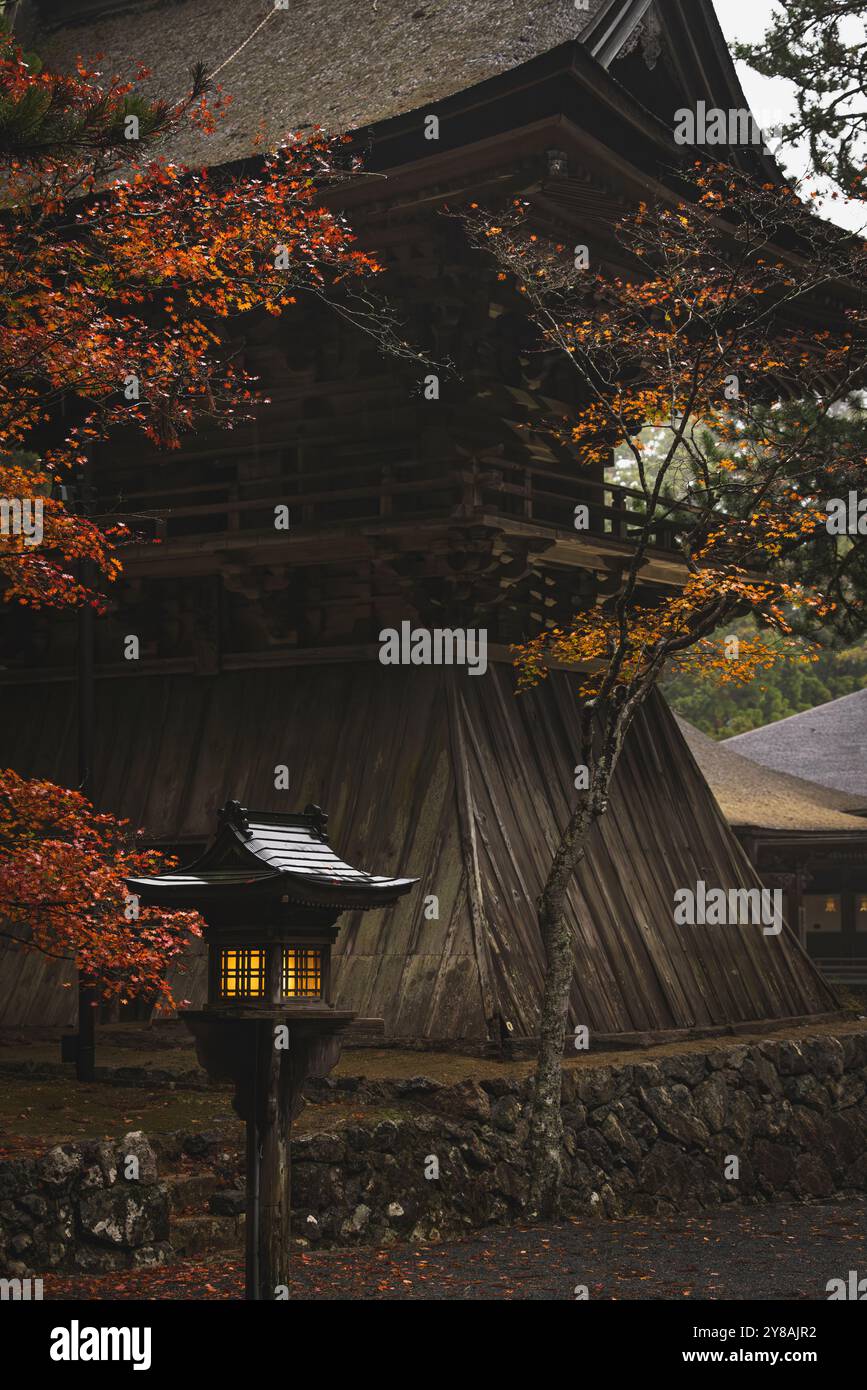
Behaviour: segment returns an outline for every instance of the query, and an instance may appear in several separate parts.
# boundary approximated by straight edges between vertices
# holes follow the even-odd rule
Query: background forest
[[[660,685],[666,699],[675,712],[714,739],[724,739],[784,718],[867,687],[867,636],[849,642],[837,632],[826,632],[823,645],[818,645],[821,636],[814,633],[804,647],[811,660],[793,660],[777,635],[766,630],[759,633],[752,617],[744,617],[716,635],[721,639],[732,636],[757,638],[771,648],[780,647],[779,659],[747,684],[721,683],[704,674],[669,673]],[[638,481],[633,458],[621,448],[608,475],[612,483],[635,488]],[[660,432],[648,427],[641,436],[648,473],[653,472],[655,458],[662,447]],[[857,424],[867,436],[867,427],[862,416]]]
[[[707,678],[681,674],[669,676],[661,687],[668,702],[677,713],[711,737],[724,739],[800,712],[867,686],[867,638],[842,649],[817,649],[816,660],[806,663],[782,659],[747,685],[721,685]],[[752,619],[745,619],[726,628],[726,635],[756,634]],[[760,639],[772,645],[780,639],[765,632]]]

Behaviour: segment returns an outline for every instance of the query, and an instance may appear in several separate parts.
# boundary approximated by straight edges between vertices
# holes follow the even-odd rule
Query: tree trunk
[[[562,1158],[561,1075],[573,965],[573,934],[565,912],[567,892],[573,873],[583,859],[589,831],[606,809],[611,774],[620,748],[598,759],[589,795],[575,808],[555,854],[550,873],[539,901],[538,920],[546,954],[546,968],[540,1022],[540,1039],[530,1120],[529,1144],[531,1168],[529,1215],[546,1219],[558,1215]]]
[[[595,701],[586,704],[582,719],[581,760],[591,772],[586,796],[579,800],[561,837],[538,905],[538,921],[547,959],[540,1022],[540,1038],[530,1119],[529,1145],[531,1169],[528,1215],[551,1219],[559,1213],[562,1155],[561,1077],[573,967],[573,934],[566,912],[567,893],[573,874],[585,856],[588,837],[594,825],[607,812],[610,785],[632,717],[651,687],[649,682],[630,698],[615,698],[610,712],[598,728],[595,758],[593,728]]]
[[[573,936],[564,911],[565,893],[561,888],[549,894],[547,888],[540,901],[539,920],[547,958],[540,1026],[540,1041],[535,1078],[535,1088],[530,1120],[530,1149],[531,1181],[529,1198],[530,1216],[546,1218],[556,1215],[559,1207],[563,1126],[561,1108],[561,1067],[564,1049],[569,994],[573,969]]]

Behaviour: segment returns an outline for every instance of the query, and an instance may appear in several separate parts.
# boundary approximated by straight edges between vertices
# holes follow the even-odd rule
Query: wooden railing
[[[218,480],[126,494],[112,511],[101,513],[100,522],[124,522],[143,535],[157,535],[169,541],[185,536],[272,529],[275,507],[288,506],[292,531],[338,525],[494,515],[573,534],[607,535],[623,541],[633,540],[644,523],[644,494],[622,485],[506,459],[415,461],[397,458],[383,464],[342,464],[330,470],[316,469],[280,477]],[[664,516],[651,527],[651,545],[662,550],[673,550],[676,525]],[[587,526],[576,527],[575,512],[579,504],[588,507]]]

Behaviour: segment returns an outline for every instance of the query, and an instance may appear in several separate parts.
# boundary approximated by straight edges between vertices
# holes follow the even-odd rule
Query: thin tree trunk
[[[529,1129],[529,1141],[531,1176],[528,1202],[529,1216],[548,1219],[558,1214],[562,1171],[562,1147],[561,1078],[574,959],[574,935],[566,913],[567,893],[573,874],[584,857],[589,831],[606,810],[611,776],[619,754],[623,733],[619,719],[605,731],[602,755],[596,759],[590,789],[573,812],[554,857],[548,878],[539,900],[538,919],[546,954],[546,967],[540,1021],[540,1038]],[[589,760],[591,743],[588,729],[583,740],[585,753]]]
[[[569,996],[573,970],[573,935],[564,911],[565,891],[557,888],[553,893],[543,893],[539,909],[539,921],[547,957],[540,1025],[540,1039],[530,1124],[530,1156],[531,1178],[529,1205],[531,1216],[544,1218],[556,1215],[559,1205],[563,1129],[561,1106],[561,1066],[564,1050]]]

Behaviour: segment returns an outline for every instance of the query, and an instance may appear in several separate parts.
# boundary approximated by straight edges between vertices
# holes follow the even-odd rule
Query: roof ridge
[[[715,740],[675,713],[675,719],[703,775],[731,825],[751,824],[768,828],[813,830],[865,836],[867,830],[859,813],[864,800],[856,795],[761,762],[728,746],[729,740]]]
[[[867,696],[867,686],[855,690],[808,708],[769,722],[750,730],[743,731],[724,740],[719,740],[720,743],[731,744],[736,741],[767,730],[776,729],[792,721],[803,718],[821,711],[827,710],[832,706],[841,704],[856,697]]]

